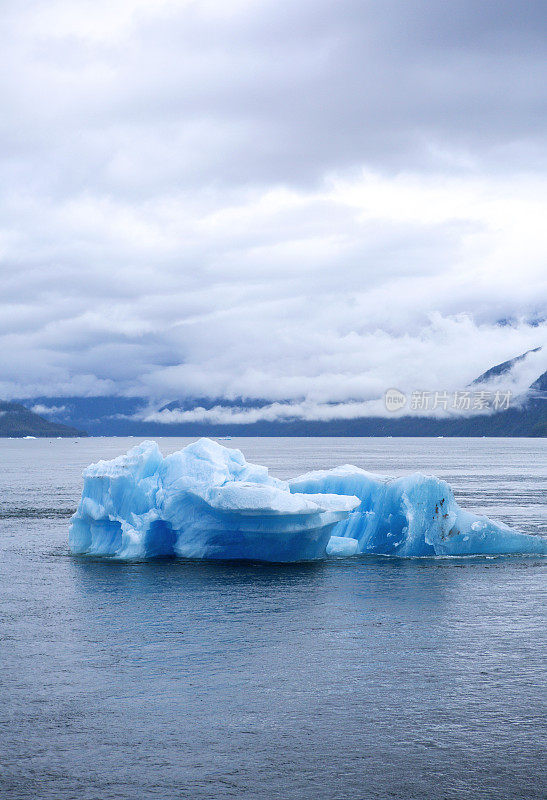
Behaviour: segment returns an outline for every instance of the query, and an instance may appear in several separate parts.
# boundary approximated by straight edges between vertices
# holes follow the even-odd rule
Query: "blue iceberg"
[[[518,532],[458,507],[449,484],[439,479],[418,474],[392,480],[349,465],[307,474],[286,482],[270,476],[266,467],[247,463],[239,450],[229,449],[209,439],[202,439],[164,458],[155,442],[144,442],[118,458],[93,464],[85,470],[82,497],[70,526],[69,544],[73,553],[132,560],[173,556],[204,559],[236,559],[285,562],[364,554],[378,554],[403,557],[518,553],[547,554],[547,539]]]
[[[84,471],[84,486],[81,500],[71,523],[69,544],[73,553],[129,559],[168,556],[207,559],[241,559],[281,562],[323,559],[332,530],[360,503],[359,498],[321,492],[316,496],[290,491],[287,483],[270,476],[266,467],[247,463],[239,450],[226,448],[208,439],[202,439],[163,459],[156,442],[144,442],[118,458],[93,464]]]
[[[327,548],[327,555],[340,556],[362,553],[406,557],[485,555],[500,554],[547,554],[547,539],[522,533],[482,516],[460,508],[448,483],[437,478],[418,473],[395,479],[373,474],[350,465],[346,465],[327,471],[315,471],[290,481],[290,490],[299,493],[328,493],[354,495],[360,499],[360,505],[335,527]]]

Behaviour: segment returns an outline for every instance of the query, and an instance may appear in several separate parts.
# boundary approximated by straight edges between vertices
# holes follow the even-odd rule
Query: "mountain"
[[[141,397],[97,396],[86,397],[64,396],[55,397],[45,396],[38,396],[21,400],[30,410],[43,416],[52,422],[59,423],[87,431],[89,435],[95,436],[106,435],[140,435],[140,430],[136,430],[135,414],[149,405],[149,400]]]
[[[220,407],[226,409],[258,409],[263,408],[271,404],[271,400],[259,398],[250,398],[237,397],[233,399],[228,399],[220,397],[192,397],[174,401],[160,407],[158,412],[167,411],[189,411],[199,407],[208,410],[216,407]]]
[[[534,394],[538,392],[547,394],[547,371],[541,374],[538,379],[531,384],[530,388]]]
[[[49,421],[30,410],[20,403],[0,401],[0,437],[23,437],[27,436],[44,437],[63,437],[86,436],[87,434],[77,429],[58,423]]]
[[[34,397],[22,401],[35,414],[47,417],[50,423],[85,430],[91,435],[105,435],[153,437],[164,436],[381,436],[533,436],[547,436],[547,371],[536,377],[541,367],[539,354],[543,348],[537,347],[490,368],[473,380],[468,387],[471,392],[494,391],[504,387],[513,393],[513,401],[508,409],[491,413],[479,413],[446,417],[429,417],[403,412],[384,416],[318,421],[294,418],[273,421],[261,420],[247,423],[195,421],[174,422],[144,421],[151,412],[190,411],[199,408],[208,410],[218,406],[226,411],[260,409],[270,405],[271,401],[264,399],[200,397],[188,397],[154,405],[149,399],[141,397]]]
[[[536,353],[541,351],[542,347],[537,347],[526,352],[516,357],[501,363],[492,367],[472,381],[470,385],[474,385],[488,383],[493,379],[511,373],[516,365],[525,360],[528,355],[532,353]]]

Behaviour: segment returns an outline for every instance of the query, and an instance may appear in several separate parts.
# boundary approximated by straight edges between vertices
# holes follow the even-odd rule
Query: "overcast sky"
[[[545,47],[547,6],[544,0],[291,0],[1,0],[0,229],[0,396],[138,394],[165,400],[191,395],[238,395],[314,403],[369,400],[389,387],[447,389],[462,386],[488,367],[545,342],[547,307],[547,192]]]

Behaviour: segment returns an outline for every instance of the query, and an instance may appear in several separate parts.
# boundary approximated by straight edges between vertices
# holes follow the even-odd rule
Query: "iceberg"
[[[72,553],[126,559],[173,556],[188,558],[253,560],[281,562],[323,559],[333,528],[361,503],[357,497],[321,492],[316,495],[290,491],[288,483],[270,476],[266,467],[247,463],[239,450],[229,449],[209,439],[202,439],[164,458],[155,442],[146,441],[111,461],[101,461],[85,469],[82,497],[70,526],[69,543]]]
[[[370,554],[404,557],[484,555],[517,553],[547,554],[547,539],[519,532],[459,507],[450,486],[440,479],[419,474],[391,479],[348,465],[325,471],[312,472],[287,482],[270,476],[266,467],[247,463],[241,451],[227,448],[208,439],[202,439],[164,458],[155,442],[145,441],[118,458],[93,464],[85,469],[82,496],[70,526],[69,545],[73,553],[130,560],[159,557],[287,562]]]
[[[461,508],[456,501],[452,489],[445,481],[418,473],[393,479],[371,473],[350,465],[344,465],[331,470],[312,472],[289,481],[291,491],[298,493],[320,493],[354,495],[360,499],[360,505],[335,527],[327,548],[327,554],[331,556],[344,556],[359,553],[406,557],[451,556],[517,554],[547,554],[547,539],[513,530],[507,526]]]

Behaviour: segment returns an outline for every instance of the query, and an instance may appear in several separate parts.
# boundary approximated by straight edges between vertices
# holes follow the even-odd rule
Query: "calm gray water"
[[[533,800],[544,797],[545,717],[545,559],[537,557],[401,560],[369,557],[303,565],[280,566],[178,562],[124,564],[73,558],[66,547],[68,521],[81,493],[81,469],[94,459],[114,457],[138,439],[0,440],[3,467],[0,482],[0,795],[11,800],[46,798],[53,800],[144,800],[151,798],[322,800],[465,800],[473,798]],[[546,450],[544,440],[386,439],[235,439],[224,444],[240,447],[249,460],[267,464],[279,478],[347,462],[392,475],[421,470],[449,480],[460,503],[531,533],[547,535],[545,500]],[[191,440],[161,439],[164,454],[179,448]]]

